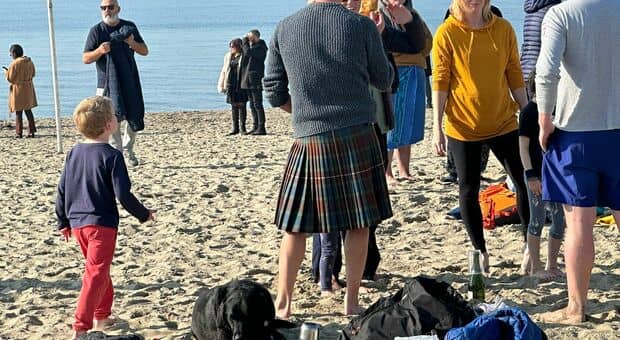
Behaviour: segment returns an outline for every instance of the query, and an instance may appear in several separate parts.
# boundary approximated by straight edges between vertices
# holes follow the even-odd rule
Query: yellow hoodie
[[[510,89],[525,88],[520,65],[516,36],[509,22],[494,15],[488,24],[478,29],[473,29],[451,16],[437,29],[433,43],[432,55],[433,67],[433,90],[447,92],[448,98],[445,111],[446,115],[446,135],[460,141],[478,141],[502,135],[518,129],[516,113],[519,105],[511,98]]]

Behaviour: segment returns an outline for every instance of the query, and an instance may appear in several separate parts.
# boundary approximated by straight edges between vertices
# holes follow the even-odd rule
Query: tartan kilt
[[[383,161],[378,138],[371,124],[363,124],[296,139],[289,154],[283,177],[276,210],[275,223],[279,229],[290,232],[313,233],[323,233],[356,229],[373,226],[392,216]]]

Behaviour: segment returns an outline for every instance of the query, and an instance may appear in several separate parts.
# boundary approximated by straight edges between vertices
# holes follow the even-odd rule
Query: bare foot
[[[520,268],[520,274],[524,276],[528,275],[528,274],[531,270],[531,263],[529,255],[529,252],[526,247],[523,253],[523,257],[522,262]]]
[[[399,175],[400,179],[407,181],[414,181],[414,177],[408,173],[402,173],[404,174],[400,176]]]
[[[332,290],[338,290],[346,287],[346,284],[343,282],[334,278],[332,280]]]
[[[394,176],[392,175],[386,175],[386,179],[388,186],[395,186],[398,182]]]
[[[98,320],[95,319],[93,322],[93,328],[91,328],[95,331],[103,331],[115,325],[116,321],[116,319],[108,317],[109,318]]]
[[[554,277],[551,273],[545,270],[544,270],[541,269],[534,272],[532,272],[531,271],[530,276],[540,279],[539,280],[544,282],[552,280]]]
[[[74,331],[71,339],[73,340],[77,340],[83,335],[87,334],[87,331],[83,330],[79,330],[81,331]]]
[[[276,301],[275,303],[276,309],[276,318],[279,319],[283,320],[287,320],[290,318],[291,314],[291,307],[290,303]]]
[[[359,315],[360,314],[366,310],[362,307],[358,305],[354,305],[356,306],[345,306],[344,314],[347,316]]]
[[[331,297],[335,296],[335,295],[334,291],[330,290],[321,290],[321,297]]]
[[[567,307],[556,311],[544,313],[539,315],[538,319],[542,322],[547,323],[563,324],[570,325],[577,325],[585,321],[585,314],[580,313],[580,314],[567,314]]]
[[[553,280],[554,279],[563,278],[565,275],[565,273],[560,269],[556,267],[554,268],[550,268],[546,269],[551,275]]]

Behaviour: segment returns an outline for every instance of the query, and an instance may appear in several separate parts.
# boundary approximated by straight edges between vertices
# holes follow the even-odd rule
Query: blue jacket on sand
[[[525,312],[517,308],[508,308],[499,310],[489,314],[479,316],[464,327],[451,329],[445,336],[445,340],[529,340],[542,340],[547,338],[543,331],[533,322]]]

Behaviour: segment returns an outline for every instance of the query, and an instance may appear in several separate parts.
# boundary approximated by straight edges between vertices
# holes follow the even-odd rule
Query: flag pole
[[[58,76],[56,52],[55,39],[54,21],[53,12],[53,7],[52,0],[47,0],[48,13],[49,33],[51,64],[53,84],[53,91],[56,125],[57,149],[57,153],[63,153],[62,137],[60,113],[60,105],[58,83]]]

